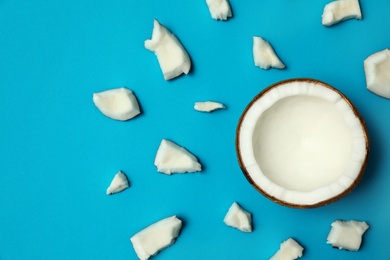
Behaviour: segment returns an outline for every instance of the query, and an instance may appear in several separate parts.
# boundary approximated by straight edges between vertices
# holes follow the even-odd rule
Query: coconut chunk
[[[187,74],[189,73],[191,66],[191,62],[189,56],[187,52],[176,36],[171,33],[166,27],[162,25],[156,20],[154,20],[154,26],[152,34],[152,38],[150,40],[146,40],[144,44],[145,48],[155,53],[156,55],[165,80],[169,80],[178,76],[182,74],[182,73]]]
[[[338,23],[342,21],[350,19],[354,19],[361,20],[362,18],[359,2],[358,0],[337,0],[327,4],[324,9],[322,16],[322,24],[326,26],[330,26]]]
[[[229,3],[228,0],[206,0],[206,2],[210,12],[212,18],[216,20],[226,20],[232,16],[231,8]]]
[[[107,189],[106,194],[109,195],[117,193],[122,191],[129,187],[129,182],[127,176],[121,171],[119,171],[114,177],[110,185]]]
[[[263,69],[267,70],[272,67],[274,68],[281,69],[285,68],[285,65],[283,63],[276,54],[273,49],[271,45],[261,37],[254,36],[253,39],[253,54],[255,66],[257,66]]]
[[[245,210],[241,207],[235,202],[234,202],[229,209],[224,219],[225,224],[232,227],[244,232],[252,232],[252,220],[251,213]]]
[[[364,67],[366,79],[367,89],[380,96],[390,99],[390,49],[385,49],[375,53],[369,56],[364,62]]]
[[[182,226],[182,221],[175,216],[171,216],[154,223],[144,229],[140,231],[130,238],[130,240],[139,259],[141,260],[145,260],[156,254],[163,249],[173,244],[178,236]]]
[[[331,244],[334,248],[343,249],[351,251],[358,251],[360,247],[362,241],[362,237],[365,232],[369,227],[366,222],[360,222],[353,220],[347,221],[337,220],[331,224],[332,228],[327,238],[327,244]]]
[[[304,249],[301,245],[291,238],[290,238],[285,241],[281,243],[280,248],[270,259],[271,260],[293,260],[301,257]]]
[[[201,165],[198,161],[196,157],[184,148],[168,140],[163,139],[161,142],[156,155],[154,164],[157,168],[158,172],[169,174],[174,173],[197,172],[201,171]]]
[[[201,112],[211,112],[218,109],[222,109],[226,108],[222,103],[210,101],[207,101],[203,102],[195,102],[194,109]]]
[[[139,105],[135,96],[132,91],[126,88],[122,87],[123,88],[117,88],[104,91],[93,94],[93,101],[95,105],[104,115],[108,117],[116,120],[125,121],[130,119],[140,114],[140,110]]]

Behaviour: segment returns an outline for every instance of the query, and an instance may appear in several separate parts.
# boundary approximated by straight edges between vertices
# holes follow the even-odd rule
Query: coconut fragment
[[[263,69],[267,70],[272,67],[272,68],[283,69],[286,67],[276,54],[274,50],[270,44],[262,38],[260,37],[254,36],[253,39],[253,54],[255,66],[257,66]]]
[[[359,2],[358,0],[337,0],[327,4],[324,9],[322,16],[322,24],[326,26],[330,26],[338,23],[342,21],[350,19],[354,19],[361,20],[362,18]]]
[[[232,16],[231,8],[229,3],[228,0],[206,0],[210,13],[212,18],[216,20],[226,20]]]
[[[304,249],[301,245],[291,238],[290,238],[280,244],[280,249],[269,259],[272,260],[293,260],[301,257]]]
[[[358,251],[360,247],[362,241],[362,237],[365,232],[369,227],[366,222],[361,222],[353,220],[347,221],[337,220],[331,224],[332,228],[327,238],[327,244],[331,244],[334,248],[343,249],[351,251]]]
[[[226,108],[222,103],[210,101],[207,101],[203,102],[195,102],[194,109],[201,112],[211,112],[215,110],[222,109]]]
[[[129,182],[127,176],[121,171],[119,171],[114,177],[110,185],[107,189],[106,194],[109,195],[121,192],[129,187]]]
[[[390,49],[385,49],[375,53],[369,56],[364,62],[364,67],[367,85],[367,89],[380,96],[390,99]]]
[[[171,141],[163,139],[161,142],[156,155],[154,164],[157,168],[158,172],[169,174],[174,173],[197,172],[201,171],[201,165],[198,161],[196,157],[184,148],[176,144]]]
[[[139,105],[135,96],[132,91],[126,88],[122,87],[123,88],[117,88],[104,91],[93,94],[93,101],[95,105],[104,115],[108,117],[116,120],[125,121],[130,119],[140,114],[140,110]]]
[[[235,202],[234,202],[229,209],[224,219],[225,224],[232,227],[244,232],[252,232],[252,220],[251,213],[245,210],[241,207]]]
[[[175,216],[171,216],[154,223],[144,229],[140,231],[130,238],[130,240],[139,259],[141,260],[145,260],[156,254],[163,249],[173,244],[178,236],[182,226],[182,221]]]
[[[154,20],[154,26],[151,39],[146,40],[144,44],[145,48],[155,53],[156,55],[165,80],[169,80],[178,76],[182,74],[182,73],[187,74],[189,73],[191,66],[191,62],[189,56],[187,52],[176,36],[171,33],[166,27],[162,25],[156,20]]]

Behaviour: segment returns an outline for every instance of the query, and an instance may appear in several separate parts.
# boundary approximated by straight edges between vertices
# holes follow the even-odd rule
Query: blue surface
[[[152,0],[146,1],[116,0],[22,1],[0,0],[0,253],[0,260],[38,259],[137,259],[129,240],[132,235],[146,226],[162,218],[176,214],[185,222],[181,234],[173,246],[161,252],[155,259],[268,259],[285,239],[293,237],[305,247],[303,259],[390,259],[388,240],[390,232],[390,211],[388,199],[390,195],[390,133],[390,101],[366,91],[363,60],[371,54],[390,47],[389,0],[361,1],[363,21],[350,20],[330,28],[321,25],[321,14],[327,1],[298,0],[248,1],[231,0],[234,17],[227,22],[212,20],[204,1]],[[367,122],[371,143],[371,152],[368,167],[361,183],[350,195],[329,206],[310,210],[292,209],[275,204],[258,193],[247,181],[238,166],[234,145],[236,124],[244,108],[256,94],[269,85],[278,81],[296,77],[312,77],[326,82],[337,88],[350,98]],[[144,49],[143,42],[151,36],[154,17],[176,34],[188,51],[193,61],[192,73],[168,82],[164,81],[154,54]],[[103,116],[92,103],[92,93],[125,85],[134,91],[142,107],[143,114],[127,122],[118,122]],[[167,176],[156,172],[153,164],[156,151],[162,138],[167,138],[187,148],[199,158],[204,167],[203,173]],[[334,219],[366,220],[370,225],[360,252],[339,251],[326,244],[326,238]],[[288,69],[263,71],[252,64],[252,38],[255,34],[270,41]],[[254,232],[247,234],[225,226],[222,219],[234,200],[253,213]],[[114,196],[105,196],[105,191],[115,173],[121,168],[131,180],[131,188]],[[209,114],[193,111],[194,101],[215,100],[227,105],[229,109]]]

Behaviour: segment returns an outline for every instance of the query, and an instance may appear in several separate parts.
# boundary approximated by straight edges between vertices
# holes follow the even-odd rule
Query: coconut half
[[[313,79],[291,79],[274,84],[264,90],[254,98],[246,108],[238,123],[236,139],[236,148],[239,164],[249,182],[265,196],[278,203],[286,206],[298,208],[310,208],[326,205],[341,198],[353,190],[361,179],[366,166],[369,149],[369,141],[364,121],[350,101],[339,91],[327,84]]]
[[[390,99],[390,49],[385,49],[375,53],[366,58],[364,62],[364,68],[366,79],[367,89],[376,94],[383,97]]]
[[[354,19],[361,20],[362,18],[359,2],[358,0],[337,0],[327,4],[324,8],[322,19],[322,24],[326,26],[331,26],[345,20]]]

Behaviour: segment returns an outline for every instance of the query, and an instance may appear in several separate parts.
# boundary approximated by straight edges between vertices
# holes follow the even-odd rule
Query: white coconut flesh
[[[176,36],[171,33],[167,28],[162,25],[156,20],[154,20],[154,26],[151,39],[146,40],[144,44],[145,48],[155,53],[156,55],[165,80],[169,80],[174,78],[182,74],[182,73],[187,74],[189,73],[191,66],[191,62],[189,56],[187,52]]]
[[[290,238],[280,244],[280,249],[269,259],[272,260],[293,260],[302,257],[302,255],[304,248],[292,238]]]
[[[282,69],[286,67],[283,63],[276,54],[274,50],[270,44],[262,38],[260,37],[254,36],[253,39],[253,54],[255,66],[257,66],[263,69],[267,70],[272,67],[273,68]]]
[[[356,19],[361,20],[362,18],[359,2],[358,0],[337,0],[327,4],[324,9],[322,17],[322,24],[326,26],[330,26],[338,23],[345,20],[352,19]]]
[[[343,249],[351,251],[359,251],[362,241],[362,237],[365,232],[369,227],[366,222],[361,222],[353,220],[347,221],[337,220],[331,224],[332,228],[327,238],[327,243],[332,245],[334,247],[339,249]]]
[[[369,56],[364,62],[364,67],[367,85],[367,89],[380,96],[390,99],[390,52],[389,48],[384,50],[380,51]]]
[[[140,114],[140,110],[138,102],[135,96],[132,91],[126,88],[122,87],[123,88],[117,88],[104,91],[93,94],[93,101],[96,107],[106,116],[112,119],[123,121],[128,120]]]
[[[201,112],[211,112],[215,110],[227,108],[222,103],[211,101],[206,101],[204,102],[195,102],[194,109]]]
[[[327,87],[322,83],[310,80],[292,80],[280,83],[269,89],[251,103],[242,117],[238,130],[237,149],[241,167],[252,184],[270,198],[282,204],[295,207],[308,207],[334,199],[356,184],[366,160],[368,149],[368,141],[363,123],[351,106],[337,91]]]
[[[226,0],[206,0],[207,5],[212,18],[216,20],[226,20],[232,16],[231,8],[229,2]]]
[[[164,173],[169,175],[173,173],[197,172],[201,171],[201,165],[195,156],[183,147],[180,146],[169,140],[163,139],[161,142],[156,155],[154,164],[157,168],[158,172]]]
[[[130,238],[130,240],[137,255],[140,260],[145,260],[156,254],[163,249],[173,244],[178,236],[180,232],[182,225],[182,221],[175,216],[171,216],[154,223],[144,229],[140,231]]]
[[[107,189],[106,194],[109,195],[117,193],[122,191],[128,188],[129,186],[129,182],[127,176],[121,171],[119,171],[114,177],[111,183]]]
[[[241,207],[235,202],[234,202],[229,209],[224,219],[225,224],[229,226],[237,229],[244,232],[252,232],[252,217],[251,213],[245,210]]]

